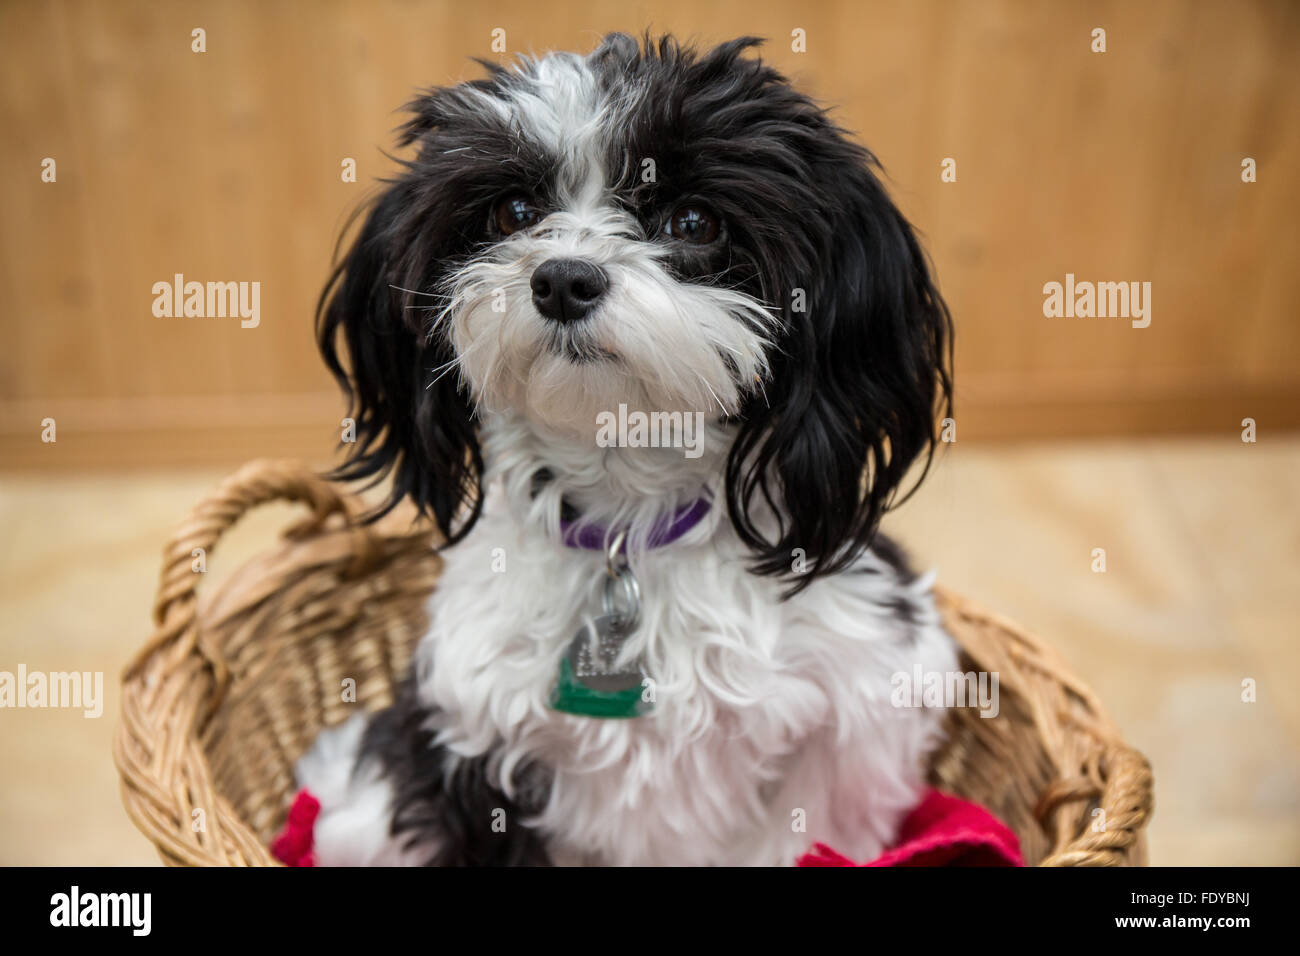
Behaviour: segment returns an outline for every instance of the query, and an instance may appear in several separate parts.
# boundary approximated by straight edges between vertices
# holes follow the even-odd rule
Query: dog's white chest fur
[[[490,509],[470,540],[452,550],[432,606],[434,623],[419,652],[421,698],[445,714],[440,740],[466,757],[498,750],[503,784],[519,764],[537,761],[554,776],[549,801],[537,821],[557,859],[614,864],[787,864],[818,839],[862,860],[874,856],[892,836],[900,815],[915,805],[926,753],[935,740],[939,714],[890,706],[891,676],[921,663],[925,670],[949,671],[955,664],[951,643],[939,626],[924,585],[910,587],[898,580],[892,567],[868,554],[853,572],[820,582],[783,604],[778,583],[749,573],[744,551],[726,526],[714,521],[707,542],[691,544],[698,535],[645,555],[635,565],[643,599],[642,622],[632,637],[653,683],[653,712],[635,719],[599,719],[559,713],[547,705],[564,654],[586,615],[597,613],[604,555],[566,548],[550,536],[521,530],[504,507]],[[906,605],[913,620],[900,619],[898,607]]]
[[[869,860],[887,846],[923,788],[925,760],[939,738],[941,710],[892,705],[893,675],[955,670],[955,647],[941,626],[925,578],[912,580],[878,553],[868,552],[846,572],[820,579],[785,601],[780,597],[789,583],[750,572],[749,556],[719,505],[677,542],[631,554],[642,597],[640,623],[628,640],[654,685],[652,712],[631,719],[599,719],[558,712],[549,705],[562,660],[584,619],[599,613],[605,554],[565,546],[555,526],[561,486],[579,498],[593,489],[617,499],[621,484],[648,480],[614,457],[593,469],[589,488],[571,461],[559,464],[563,478],[538,494],[529,484],[544,446],[556,460],[556,445],[518,420],[495,422],[487,442],[496,478],[473,534],[445,552],[445,568],[431,604],[431,626],[413,661],[420,702],[436,714],[437,742],[458,758],[489,756],[490,781],[510,796],[518,771],[531,767],[551,782],[539,813],[528,820],[501,819],[504,827],[536,827],[555,862],[627,865],[790,864],[819,840],[857,860]],[[299,766],[301,781],[323,799],[316,849],[321,863],[412,863],[429,847],[404,850],[389,836],[391,792],[383,777],[362,773],[347,782],[337,768],[350,767],[360,730],[353,728],[323,740]],[[651,472],[663,481],[702,487],[713,464],[706,460]]]

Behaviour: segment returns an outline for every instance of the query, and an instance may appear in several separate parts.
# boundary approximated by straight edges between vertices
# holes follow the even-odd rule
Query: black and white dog
[[[859,861],[878,855],[922,793],[927,757],[941,735],[942,709],[893,706],[893,675],[953,671],[957,659],[929,591],[876,529],[913,463],[933,457],[936,413],[950,407],[950,320],[913,233],[874,175],[875,159],[738,39],[701,54],[674,41],[611,35],[588,57],[559,52],[416,98],[400,141],[419,150],[375,203],[324,297],[318,333],[327,364],[352,394],[359,437],[344,476],[392,479],[391,506],[407,496],[434,518],[446,539],[445,566],[411,676],[391,710],[328,730],[298,765],[300,782],[322,801],[315,848],[320,864],[789,864],[818,840]]]

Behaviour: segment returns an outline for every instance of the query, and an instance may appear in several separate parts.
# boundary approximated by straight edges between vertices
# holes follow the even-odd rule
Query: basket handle
[[[198,605],[197,589],[201,575],[192,568],[197,548],[205,558],[210,555],[222,536],[249,511],[260,505],[280,500],[309,504],[313,514],[286,531],[291,538],[316,532],[331,515],[340,514],[359,537],[357,553],[363,556],[373,553],[379,542],[366,526],[357,521],[357,501],[301,463],[290,460],[255,460],[242,467],[195,507],[164,548],[163,563],[154,610],[155,632],[127,666],[122,679],[127,680],[136,674],[147,659],[164,646],[174,643],[174,661],[198,648],[213,669],[218,686],[223,686],[228,676],[223,658],[202,645],[195,625]]]
[[[1036,810],[1037,819],[1044,822],[1063,803],[1080,800],[1095,800],[1105,815],[1105,827],[1095,832],[1088,828],[1063,848],[1053,853],[1039,864],[1046,867],[1111,866],[1122,865],[1133,860],[1133,850],[1153,811],[1153,783],[1151,765],[1140,752],[1118,742],[1110,744],[1101,758],[1099,769],[1104,779],[1100,786],[1082,778],[1069,781],[1059,781],[1057,786],[1045,794]]]

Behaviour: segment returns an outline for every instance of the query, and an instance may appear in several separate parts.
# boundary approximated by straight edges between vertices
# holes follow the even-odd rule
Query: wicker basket
[[[170,865],[275,865],[266,846],[282,822],[294,789],[293,764],[322,728],[346,719],[357,705],[342,701],[343,679],[355,679],[358,704],[372,709],[386,705],[426,621],[426,603],[441,571],[432,529],[408,523],[359,524],[360,501],[293,462],[254,462],[243,468],[197,507],[166,547],[155,614],[157,631],[123,673],[122,718],[114,746],[126,811]],[[939,595],[949,628],[966,653],[963,669],[995,671],[1000,674],[1000,713],[983,719],[971,708],[953,709],[948,742],[931,765],[934,784],[988,806],[1018,834],[1028,863],[1065,866],[1142,864],[1146,861],[1143,834],[1153,803],[1152,776],[1146,758],[1123,742],[1091,693],[1037,640],[958,597]],[[194,548],[210,554],[223,534],[250,508],[282,498],[311,506],[311,516],[287,530],[279,548],[242,567],[210,595],[197,597]]]

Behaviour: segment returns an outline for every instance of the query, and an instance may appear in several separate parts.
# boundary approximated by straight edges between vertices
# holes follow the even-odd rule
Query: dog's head
[[[744,52],[758,41],[740,38],[701,55],[666,38],[655,43],[612,34],[591,55],[555,54],[505,70],[489,63],[486,78],[420,95],[400,139],[419,151],[377,201],[323,296],[317,331],[327,364],[353,395],[359,436],[344,477],[393,476],[393,503],[407,495],[433,516],[450,542],[464,536],[479,515],[483,464],[476,433],[478,411],[508,409],[595,444],[598,414],[625,405],[646,411],[704,411],[735,426],[726,462],[726,502],[736,531],[755,552],[757,573],[786,574],[797,548],[807,559],[805,580],[841,569],[865,547],[914,459],[933,454],[935,411],[949,404],[950,321],[913,233],[874,175],[875,160],[774,71]],[[782,525],[776,535],[760,532],[759,509],[775,512]],[[351,372],[345,372],[336,343],[346,340]]]

